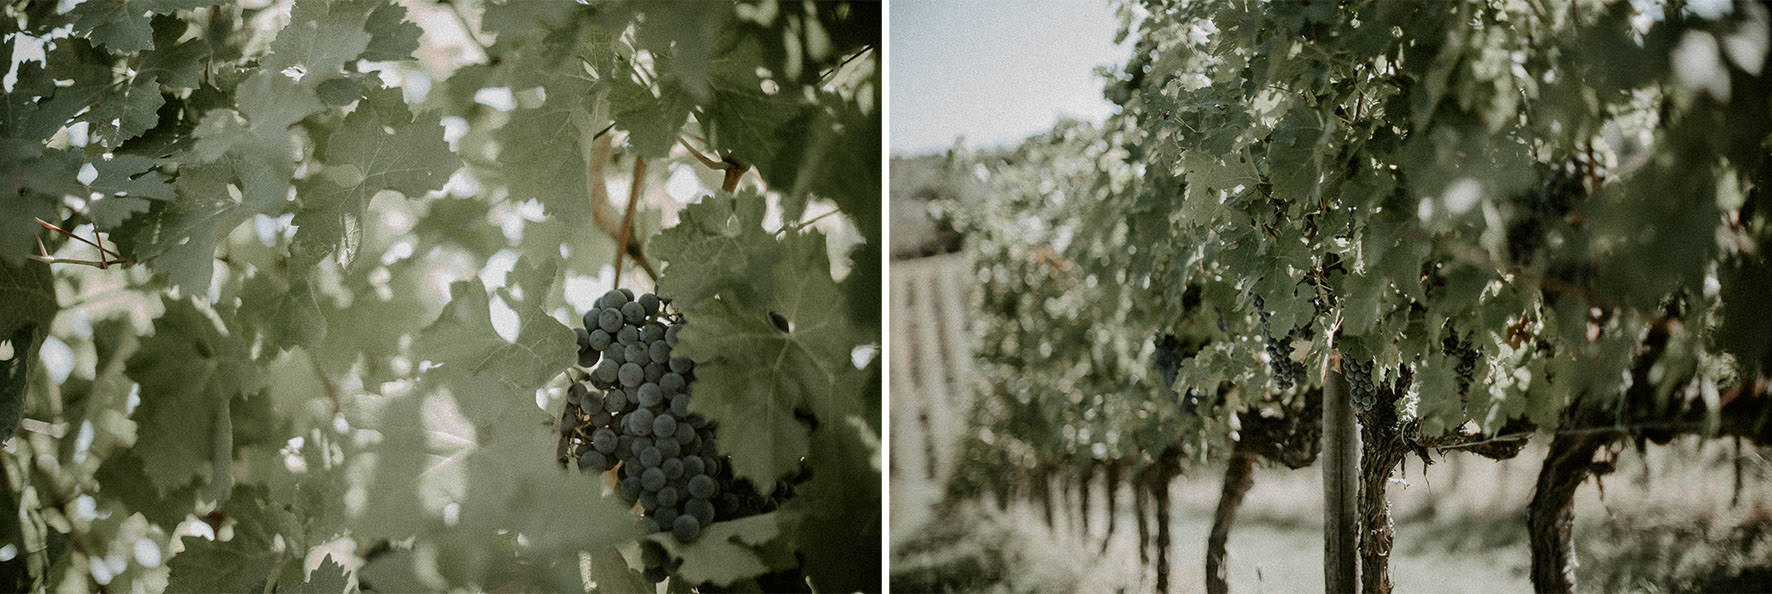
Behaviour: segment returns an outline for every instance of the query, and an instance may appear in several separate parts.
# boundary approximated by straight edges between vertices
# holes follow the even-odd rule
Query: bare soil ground
[[[1650,448],[1644,456],[1629,448],[1618,453],[1616,472],[1584,485],[1577,498],[1578,579],[1583,592],[1772,592],[1772,449],[1741,448],[1742,483],[1737,497],[1733,442],[1689,439]],[[892,586],[894,591],[1091,592],[1141,592],[1154,590],[1155,572],[1139,564],[1131,492],[1120,492],[1116,534],[1102,546],[1107,518],[1099,483],[1092,499],[1089,535],[1083,535],[1074,499],[1060,504],[1055,528],[1046,527],[1037,503],[1013,502],[1005,511],[983,500],[926,506],[934,485],[906,484],[906,505],[899,502],[900,479],[894,476]],[[1498,462],[1456,454],[1425,468],[1413,457],[1390,490],[1397,531],[1392,569],[1397,592],[1530,592],[1524,513],[1542,457],[1542,448],[1534,446],[1513,460]],[[1228,542],[1231,587],[1238,592],[1315,592],[1323,589],[1320,468],[1259,470]],[[1222,465],[1195,466],[1170,489],[1174,497],[1170,572],[1173,592],[1202,591],[1206,538],[1218,494]]]

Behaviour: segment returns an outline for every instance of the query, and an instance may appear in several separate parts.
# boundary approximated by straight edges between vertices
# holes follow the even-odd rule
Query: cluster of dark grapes
[[[1350,399],[1353,406],[1356,410],[1365,411],[1370,410],[1378,403],[1378,388],[1373,379],[1372,374],[1374,366],[1372,362],[1361,363],[1350,358],[1342,358],[1341,365],[1344,377],[1348,380],[1350,387]]]
[[[668,302],[651,293],[635,295],[630,289],[617,289],[601,295],[583,317],[584,327],[575,329],[579,346],[578,364],[591,371],[568,387],[566,408],[560,425],[567,453],[582,471],[596,473],[617,470],[619,493],[628,503],[636,505],[655,531],[669,531],[679,542],[693,542],[712,521],[734,519],[773,510],[793,494],[793,482],[783,480],[769,496],[763,496],[746,480],[734,480],[729,462],[718,448],[712,422],[690,411],[695,377],[694,361],[672,354],[686,320],[679,314],[667,311]],[[648,562],[644,572],[647,578],[660,582],[669,574],[664,561]]]
[[[1266,310],[1264,300],[1259,294],[1250,293],[1259,315],[1261,330],[1266,346],[1266,351],[1271,372],[1280,390],[1287,390],[1296,385],[1306,372],[1304,364],[1291,358],[1291,344],[1297,334],[1297,329],[1288,332],[1284,339],[1277,339],[1271,331],[1269,325],[1270,312]]]
[[[572,451],[580,470],[599,473],[620,468],[620,495],[630,503],[638,503],[655,530],[672,532],[679,541],[690,542],[717,517],[723,502],[728,509],[736,505],[714,437],[712,425],[703,417],[689,412],[695,364],[688,358],[672,356],[682,325],[681,317],[666,313],[663,300],[649,293],[636,296],[628,289],[606,292],[583,317],[585,327],[578,329],[579,365],[592,368],[585,382],[575,382],[568,388],[568,407],[576,410],[577,424],[571,429],[575,445]]]
[[[1158,334],[1153,340],[1154,351],[1152,357],[1152,363],[1160,372],[1162,379],[1164,392],[1172,398],[1179,402],[1179,396],[1173,389],[1174,382],[1179,373],[1179,368],[1184,361],[1184,357],[1180,350],[1180,342],[1173,334]]]
[[[1468,335],[1462,338],[1453,333],[1442,340],[1442,346],[1447,355],[1451,357],[1456,361],[1455,368],[1458,384],[1459,394],[1468,395],[1470,386],[1473,382],[1475,367],[1480,354],[1474,347],[1474,342]]]

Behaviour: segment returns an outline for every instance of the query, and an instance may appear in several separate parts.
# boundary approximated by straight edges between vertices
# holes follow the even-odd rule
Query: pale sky
[[[921,154],[951,149],[957,136],[964,136],[968,147],[981,148],[1013,144],[1051,127],[1061,115],[1101,122],[1117,108],[1102,98],[1102,81],[1092,72],[1097,65],[1124,65],[1128,50],[1112,43],[1119,22],[1106,0],[953,1],[949,0],[896,0],[889,10],[890,150],[893,155]]]

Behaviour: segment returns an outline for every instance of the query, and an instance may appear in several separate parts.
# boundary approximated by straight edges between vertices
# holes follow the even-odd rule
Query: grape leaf
[[[378,295],[373,284],[361,275],[354,277],[346,287],[357,297],[348,304],[338,304],[329,299],[322,299],[320,305],[326,319],[327,332],[320,347],[309,352],[328,373],[347,374],[364,354],[374,360],[363,369],[367,381],[372,378],[378,379],[373,370],[385,368],[388,360],[402,354],[401,342],[435,318],[436,310],[419,299],[428,299],[422,265],[410,259],[390,266],[389,297],[385,299]]]
[[[601,477],[565,471],[548,456],[536,454],[551,451],[556,436],[549,431],[538,431],[534,420],[542,417],[532,404],[525,413],[506,416],[486,432],[486,442],[472,449],[466,460],[466,490],[461,502],[461,531],[478,543],[498,532],[511,531],[523,534],[529,546],[549,557],[556,553],[614,546],[643,535],[642,522],[619,497],[599,495]]]
[[[113,148],[152,129],[158,122],[158,110],[164,103],[159,84],[153,75],[138,75],[126,84],[121,84],[117,91],[103,95],[81,119],[90,123],[92,133],[104,147]]]
[[[224,330],[215,320],[186,299],[163,298],[165,313],[154,321],[155,335],[142,341],[141,349],[128,361],[127,375],[140,385],[141,404],[134,412],[139,438],[135,447],[154,486],[162,494],[171,493],[202,473],[212,461],[231,457],[231,452],[214,450],[213,433],[224,428],[218,425],[218,411],[225,411],[229,399],[257,392],[263,385],[258,367],[249,357],[249,349],[231,329]]]
[[[381,3],[368,1],[340,0],[299,0],[292,9],[289,22],[277,35],[271,46],[271,54],[264,58],[262,64],[263,72],[279,73],[292,69],[296,79],[315,80],[341,70],[346,63],[356,61],[369,47],[374,36],[364,30],[369,12]]]
[[[418,492],[423,476],[434,462],[427,454],[425,418],[421,412],[420,397],[408,395],[393,399],[367,418],[360,417],[352,421],[377,428],[385,435],[381,442],[367,449],[375,455],[373,478],[368,481],[363,509],[353,520],[353,532],[364,539],[387,538],[396,540],[410,537],[426,526],[426,510]]]
[[[81,156],[68,151],[46,150],[32,141],[1,141],[4,153],[0,159],[0,211],[7,214],[0,218],[0,260],[12,264],[23,264],[26,255],[37,253],[36,236],[41,229],[35,219],[57,220],[55,204],[62,195],[83,193],[84,189],[75,178],[81,165]]]
[[[312,286],[306,279],[274,279],[268,274],[260,273],[246,279],[240,294],[241,302],[240,321],[247,330],[262,336],[269,346],[281,351],[297,346],[312,348],[322,343],[327,331],[326,319],[317,304]]]
[[[138,232],[142,234],[143,243],[138,249],[138,259],[152,256],[149,266],[157,272],[167,275],[169,284],[188,295],[206,293],[210,284],[215,262],[213,257],[216,240],[250,217],[252,213],[230,198],[227,167],[219,165],[184,167],[175,183],[180,198],[177,202],[156,204],[150,212],[150,220],[144,222]]]
[[[538,199],[548,210],[576,224],[591,221],[584,139],[587,131],[580,124],[602,126],[590,121],[591,105],[600,95],[597,83],[576,74],[562,76],[547,89],[548,99],[541,107],[512,111],[508,122],[494,134],[498,143],[501,173],[509,188],[512,200]]]
[[[329,555],[323,559],[322,563],[309,574],[304,582],[292,585],[278,591],[290,594],[341,594],[349,591],[349,583],[345,568]]]
[[[674,574],[689,583],[712,583],[718,585],[728,585],[738,580],[793,566],[793,556],[779,540],[784,531],[799,520],[795,514],[780,511],[727,521],[715,522],[706,527],[694,542],[686,544],[679,542],[667,532],[654,534],[646,538],[663,546],[673,557],[682,559],[682,564]]]
[[[285,555],[305,554],[305,546],[297,517],[288,509],[277,504],[263,486],[242,485],[234,488],[226,503],[221,508],[221,513],[234,521],[231,540],[219,541],[199,536],[185,536],[181,540],[185,548],[166,563],[171,571],[166,588],[168,592],[230,592],[263,591],[267,582],[277,582],[279,562]],[[299,576],[303,570],[299,562],[290,567],[284,567],[283,572]],[[284,541],[279,547],[279,535]]]
[[[105,196],[89,205],[88,212],[100,228],[115,228],[128,218],[149,209],[149,199],[164,201],[176,199],[176,193],[165,175],[154,169],[154,159],[137,155],[118,154],[106,159],[97,159],[91,162],[98,175],[89,187],[91,191]]]
[[[183,9],[192,9],[217,4],[222,0],[92,0],[78,5],[68,14],[73,20],[73,31],[116,53],[130,53],[154,47],[154,40],[149,18],[151,13],[164,14]]]
[[[419,43],[423,30],[416,24],[406,19],[407,10],[399,4],[389,2],[378,4],[370,13],[363,28],[373,36],[361,55],[361,59],[375,61],[399,61],[411,59],[411,54],[419,48]]]
[[[724,450],[732,455],[734,475],[749,478],[767,493],[777,478],[794,471],[807,453],[809,428],[795,416],[799,410],[833,423],[859,390],[861,373],[851,361],[851,350],[866,341],[860,329],[852,325],[844,293],[830,277],[824,236],[817,233],[792,233],[783,238],[764,273],[750,282],[769,287],[767,302],[745,304],[721,298],[682,307],[686,320],[679,349],[697,362],[697,392],[708,396],[694,400],[695,409],[720,424],[716,431]],[[787,320],[791,331],[782,332],[771,319],[776,314]],[[664,275],[681,274],[668,267]]]
[[[137,77],[154,77],[164,86],[183,89],[198,88],[205,61],[211,56],[210,48],[202,37],[195,37],[182,43],[177,42],[190,26],[185,21],[169,15],[156,15],[152,20],[152,36],[154,49],[142,52],[140,66],[137,70]]]
[[[693,98],[673,77],[659,81],[656,98],[647,88],[625,80],[619,81],[610,95],[616,126],[629,131],[629,143],[640,156],[651,158],[666,157],[678,140],[678,136],[694,104]]]
[[[194,509],[201,486],[194,480],[168,493],[161,493],[149,476],[142,458],[134,450],[122,449],[107,455],[94,477],[104,486],[100,492],[103,498],[118,501],[156,525],[168,530],[175,529]]]
[[[762,197],[748,191],[738,196],[708,197],[680,211],[678,224],[659,233],[648,245],[648,251],[671,264],[659,281],[659,291],[684,307],[697,305],[720,294],[747,303],[765,299],[767,284],[751,282],[765,274],[775,248],[775,239],[760,228],[767,204]]]
[[[414,117],[406,108],[397,89],[372,91],[329,138],[323,155],[327,166],[320,177],[297,184],[304,201],[293,222],[299,228],[292,251],[299,263],[311,263],[342,249],[347,255],[355,252],[357,224],[374,194],[385,189],[397,191],[412,199],[441,188],[461,163],[442,139],[442,126],[438,115],[428,113]]]
[[[242,82],[237,90],[237,105],[250,123],[252,132],[264,138],[273,139],[284,138],[284,133],[289,127],[309,115],[323,110],[325,106],[318,100],[314,91],[296,83],[289,78],[270,70],[260,70]]]
[[[346,117],[340,129],[330,136],[324,156],[327,167],[356,167],[353,197],[365,197],[383,189],[392,189],[414,199],[430,191],[440,189],[461,163],[445,143],[439,115],[428,113],[413,117],[400,99],[399,89],[384,89],[372,92],[365,102],[371,109],[357,109]]]
[[[478,376],[491,381],[489,387],[499,389],[492,393],[457,394],[458,399],[479,399],[498,403],[490,414],[523,395],[529,394],[555,377],[576,360],[577,345],[575,332],[550,316],[537,304],[517,298],[509,288],[500,290],[499,295],[519,317],[519,330],[515,343],[507,342],[497,334],[491,323],[489,295],[477,277],[451,284],[452,299],[435,321],[415,339],[413,348],[419,358],[429,360],[439,365],[426,376],[448,381]],[[553,278],[554,264],[533,265],[520,258],[509,278],[519,280],[524,298],[536,301],[544,300]],[[464,411],[475,408],[473,402],[463,401]]]
[[[879,544],[882,528],[879,515],[858,515],[855,510],[878,509],[881,501],[880,481],[881,463],[879,436],[857,409],[853,415],[831,415],[836,423],[849,425],[839,430],[816,431],[807,463],[812,467],[813,479],[799,489],[796,497],[783,507],[804,513],[804,520],[798,523],[796,545],[806,553],[806,570],[817,590],[835,592],[866,591],[876,587],[880,568]]]
[[[1443,354],[1437,354],[1425,359],[1418,365],[1413,385],[1417,390],[1419,397],[1416,417],[1420,419],[1423,435],[1440,435],[1466,421],[1463,403],[1456,384],[1456,375],[1452,367],[1453,362]]]
[[[59,307],[49,266],[43,263],[29,261],[16,265],[0,260],[0,339],[11,343],[13,353],[10,358],[0,361],[0,443],[12,436],[21,418],[31,366],[40,344],[39,337],[47,334]]]

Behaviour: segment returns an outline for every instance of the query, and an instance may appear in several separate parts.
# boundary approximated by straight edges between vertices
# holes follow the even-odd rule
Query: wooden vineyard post
[[[1357,563],[1358,515],[1356,510],[1359,474],[1357,453],[1360,449],[1360,438],[1350,402],[1347,383],[1340,371],[1338,356],[1330,356],[1325,368],[1323,400],[1324,420],[1324,439],[1322,459],[1324,504],[1324,550],[1325,591],[1333,594],[1357,591],[1358,577]]]

